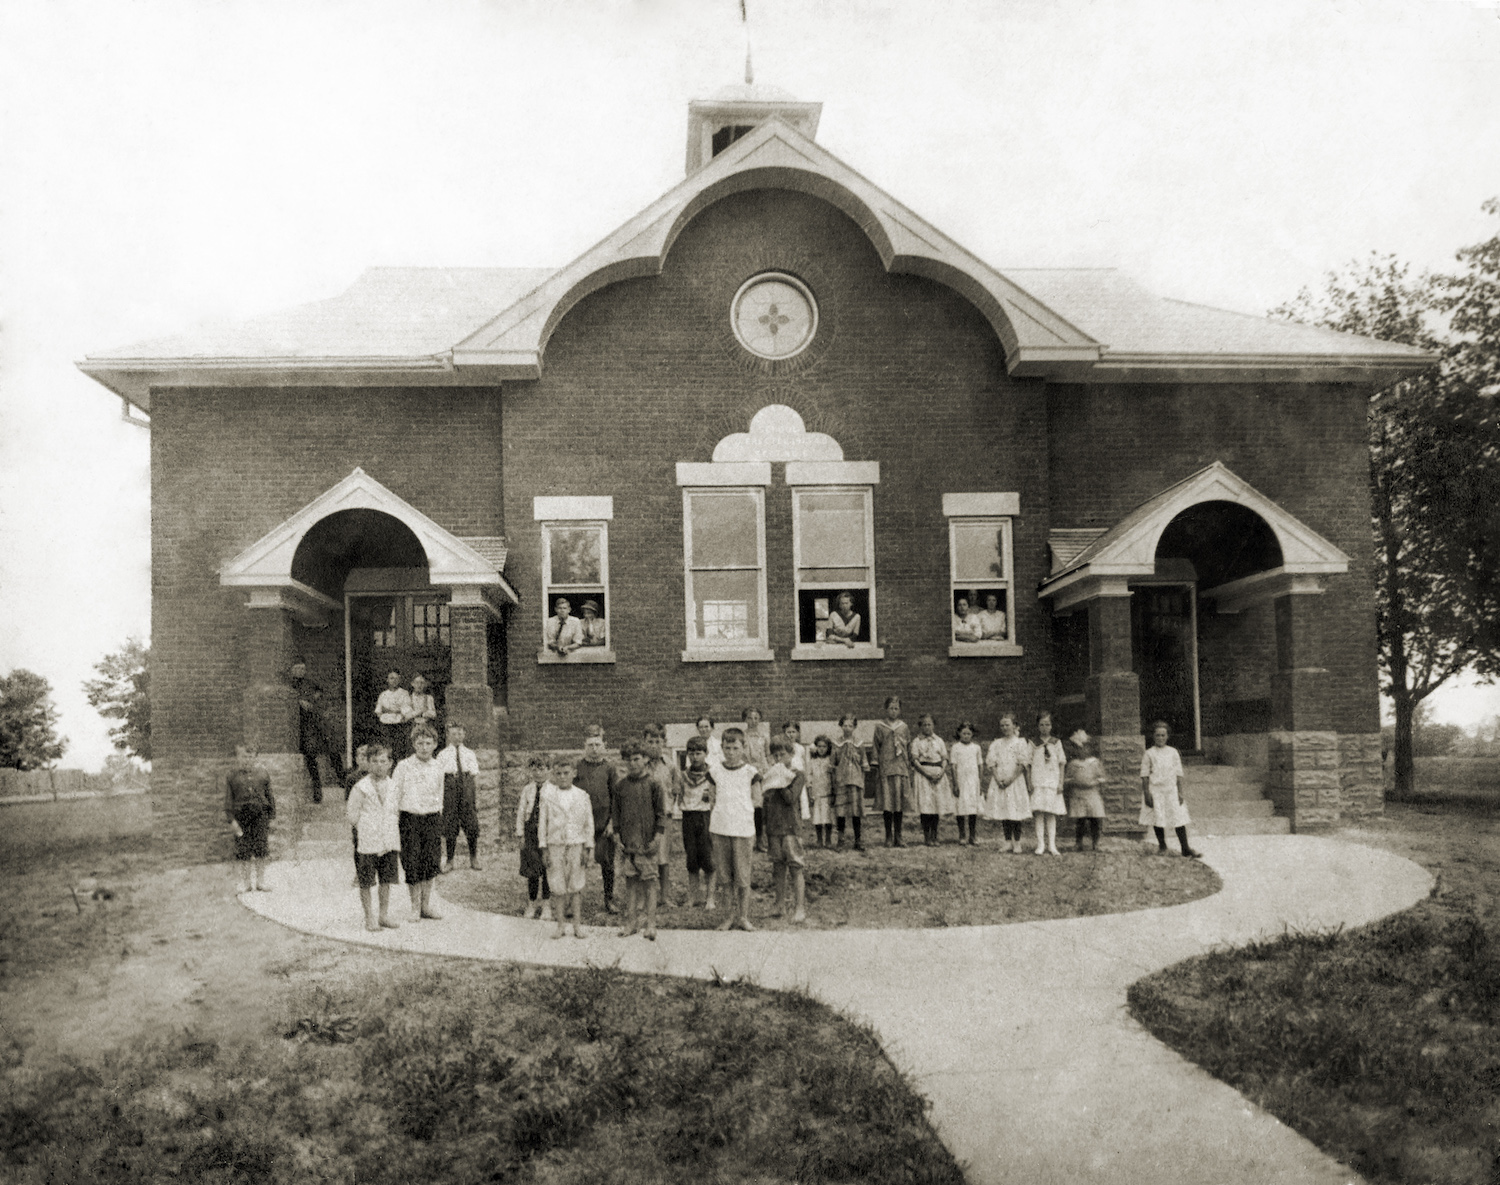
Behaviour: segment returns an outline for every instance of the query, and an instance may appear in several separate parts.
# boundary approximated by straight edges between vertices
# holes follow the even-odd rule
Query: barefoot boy
[[[756,767],[747,761],[744,731],[729,727],[722,735],[723,760],[714,770],[717,791],[709,822],[716,874],[730,883],[733,889],[734,913],[718,926],[722,930],[733,926],[746,931],[753,931],[749,918],[751,848],[756,835],[754,793],[760,789],[761,776]]]
[[[585,879],[585,853],[592,859],[595,828],[589,795],[574,783],[574,759],[561,754],[552,763],[550,784],[542,788],[538,839],[546,859],[548,879],[555,892],[562,896],[553,938],[564,937],[569,906],[572,910],[574,937],[582,938],[581,913]]]
[[[770,740],[769,753],[773,763],[763,776],[764,804],[766,833],[773,866],[775,897],[774,917],[784,917],[789,878],[793,883],[795,911],[792,920],[797,923],[805,922],[805,861],[799,829],[801,797],[806,775],[791,767],[795,756],[791,736],[782,736]]]
[[[268,891],[270,887],[265,882],[265,863],[268,856],[268,839],[270,820],[275,816],[275,805],[267,772],[255,764],[256,752],[252,745],[236,746],[236,764],[226,780],[225,813],[234,836],[236,862],[248,862],[248,878],[241,872],[238,893],[253,890]]]
[[[658,881],[658,851],[666,826],[666,804],[662,788],[649,769],[650,758],[644,746],[634,741],[626,741],[621,753],[629,765],[629,772],[612,790],[611,825],[618,842],[616,865],[626,881],[627,897],[626,921],[620,936],[627,937],[637,932],[637,920],[643,900],[646,914],[644,937],[654,940],[656,936],[655,921]]]
[[[648,755],[648,770],[661,788],[668,813],[668,827],[661,837],[657,853],[659,885],[659,899],[662,905],[670,907],[676,904],[671,886],[671,863],[674,845],[672,841],[676,821],[682,818],[680,772],[673,757],[672,751],[666,747],[666,730],[663,724],[655,723],[647,726],[643,732],[642,743]]]
[[[610,799],[619,775],[615,765],[607,758],[602,727],[596,723],[585,728],[584,753],[575,772],[575,784],[584,789],[590,798],[595,829],[593,858],[600,865],[605,911],[610,914],[619,913],[615,898],[614,838],[608,827],[611,819]]]
[[[398,800],[390,776],[392,766],[389,749],[384,742],[375,742],[366,749],[364,760],[369,773],[351,788],[345,814],[355,830],[355,866],[366,930],[371,931],[400,926],[389,917],[390,888],[398,879],[398,854],[400,843]],[[371,891],[378,883],[379,916],[373,908]]]

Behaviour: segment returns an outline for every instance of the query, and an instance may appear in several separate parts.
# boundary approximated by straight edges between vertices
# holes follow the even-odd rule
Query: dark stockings
[[[530,877],[527,881],[529,900],[534,902],[537,898],[539,888],[543,900],[550,900],[551,893],[545,870],[539,877]]]

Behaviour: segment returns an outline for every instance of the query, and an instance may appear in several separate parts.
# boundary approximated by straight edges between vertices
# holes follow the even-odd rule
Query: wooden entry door
[[[1180,750],[1200,749],[1198,713],[1196,615],[1196,586],[1190,583],[1134,586],[1131,593],[1133,666],[1139,678],[1141,725],[1148,738],[1152,722],[1165,719],[1171,729],[1173,745]]]
[[[418,593],[349,596],[349,625],[350,697],[352,712],[352,745],[362,744],[380,735],[374,709],[389,670],[401,671],[403,686],[409,690],[413,675],[424,675],[437,702],[440,723],[444,717],[444,695],[451,678],[451,641],[447,593],[426,592]]]

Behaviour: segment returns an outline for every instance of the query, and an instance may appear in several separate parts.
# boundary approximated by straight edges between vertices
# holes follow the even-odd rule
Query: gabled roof
[[[788,189],[818,196],[844,211],[863,229],[888,271],[919,275],[955,289],[981,310],[1001,342],[1010,374],[1070,381],[1387,381],[1432,364],[1435,358],[1409,347],[1158,298],[1113,269],[997,269],[985,263],[793,127],[774,116],[722,152],[570,264],[560,269],[380,268],[370,270],[342,295],[266,316],[89,356],[78,364],[83,371],[146,411],[152,386],[317,385],[483,385],[540,375],[549,338],[564,315],[586,295],[618,280],[659,274],[678,234],[701,210],[728,194],[758,188]]]
[[[1193,505],[1208,501],[1228,501],[1244,506],[1264,520],[1274,533],[1282,552],[1282,572],[1300,575],[1320,575],[1347,572],[1349,557],[1336,546],[1217,461],[1141,503],[1118,522],[1059,565],[1041,582],[1041,596],[1046,597],[1085,577],[1136,577],[1154,575],[1157,545],[1164,530],[1176,516]]]

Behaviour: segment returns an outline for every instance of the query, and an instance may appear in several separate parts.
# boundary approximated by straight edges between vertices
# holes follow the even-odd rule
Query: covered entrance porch
[[[455,721],[465,725],[467,743],[491,769],[498,765],[497,707],[504,705],[503,616],[517,598],[502,574],[505,552],[503,539],[456,537],[359,469],[223,566],[221,584],[246,590],[244,735],[268,759],[299,752],[299,707],[288,676],[294,661],[301,660],[318,696],[317,708],[332,748],[347,768],[358,744],[377,734],[374,704],[388,671],[397,670],[408,689],[415,674],[425,677],[438,704],[438,722]]]
[[[1261,771],[1277,811],[1302,830],[1339,818],[1339,743],[1328,718],[1321,604],[1325,579],[1346,572],[1349,560],[1339,549],[1217,462],[1155,496],[1107,530],[1057,530],[1052,533],[1053,570],[1039,591],[1053,608],[1056,690],[1064,730],[1082,726],[1097,739],[1111,780],[1107,802],[1115,826],[1133,826],[1139,799],[1139,763],[1153,723],[1166,720],[1174,747],[1218,765]]]

